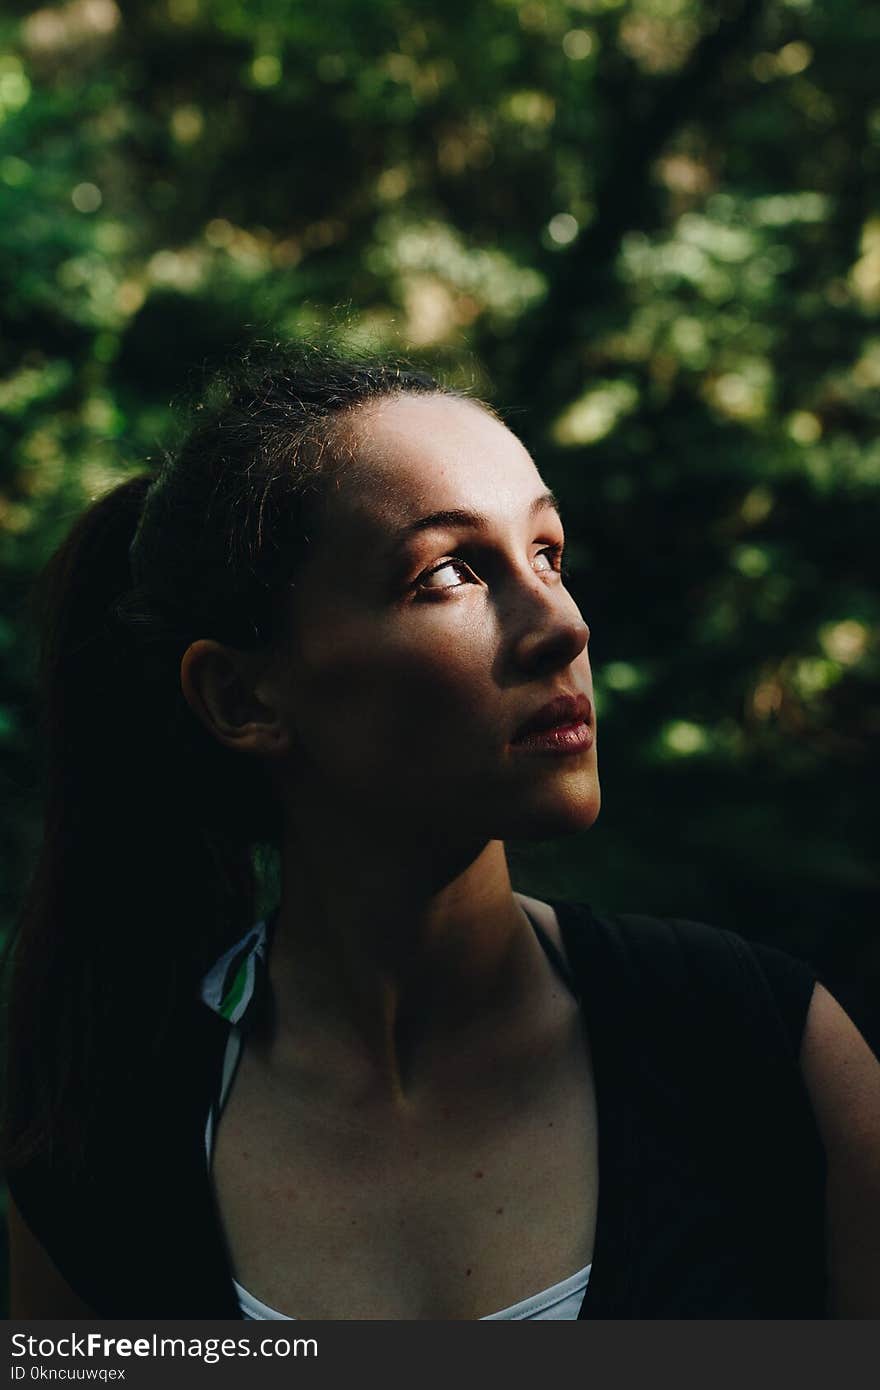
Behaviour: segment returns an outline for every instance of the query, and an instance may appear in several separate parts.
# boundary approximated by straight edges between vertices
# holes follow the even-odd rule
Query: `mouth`
[[[511,747],[519,751],[549,754],[575,754],[591,748],[596,738],[592,726],[593,711],[591,701],[583,694],[561,696],[540,708],[521,725],[511,741]]]

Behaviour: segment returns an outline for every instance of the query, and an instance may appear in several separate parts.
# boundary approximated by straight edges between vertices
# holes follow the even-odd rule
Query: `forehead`
[[[427,512],[448,509],[472,510],[494,518],[516,520],[542,485],[532,457],[513,433],[484,409],[470,401],[439,395],[406,395],[380,401],[358,411],[352,422],[352,464],[345,469],[330,501],[328,521],[362,532],[395,533]]]

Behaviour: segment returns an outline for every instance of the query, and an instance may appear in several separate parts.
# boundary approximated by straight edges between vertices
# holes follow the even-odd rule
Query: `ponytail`
[[[115,1104],[159,1045],[176,1009],[194,995],[213,948],[252,923],[255,887],[250,849],[225,827],[208,830],[197,815],[207,766],[221,751],[184,704],[176,674],[189,636],[133,590],[129,551],[152,478],[142,474],[122,483],[90,506],[46,565],[33,595],[42,634],[40,669],[45,816],[42,846],[6,963],[9,980],[4,1132],[5,1164],[11,1168],[36,1156],[76,1166],[87,1160],[87,1141],[98,1114]]]

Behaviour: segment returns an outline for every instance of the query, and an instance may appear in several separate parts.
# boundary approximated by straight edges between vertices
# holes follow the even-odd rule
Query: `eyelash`
[[[536,553],[549,555],[551,559],[553,572],[559,574],[562,580],[566,581],[570,576],[570,570],[562,565],[561,560],[564,547],[562,543],[554,543],[543,548]],[[464,560],[455,556],[450,556],[419,575],[413,586],[417,589],[422,587],[422,582],[437,572],[454,565],[470,568]],[[442,593],[446,588],[457,589],[461,585],[447,585],[432,591]],[[425,592],[431,592],[430,588],[425,590]]]

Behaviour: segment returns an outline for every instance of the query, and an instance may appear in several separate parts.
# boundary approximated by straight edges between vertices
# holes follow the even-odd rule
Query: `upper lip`
[[[591,718],[592,710],[591,701],[583,693],[561,695],[541,707],[520,726],[513,736],[513,742],[518,741],[529,734],[557,726],[583,721],[589,723]]]

